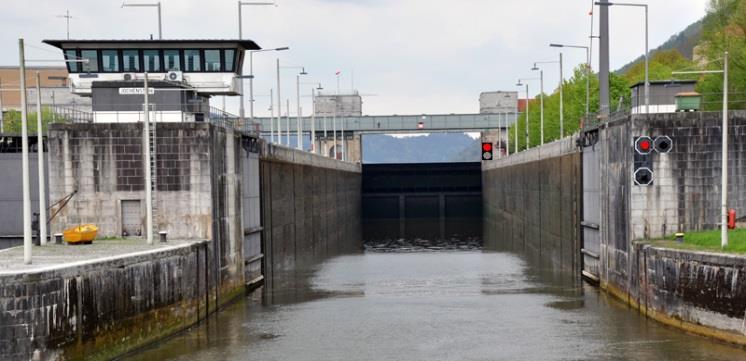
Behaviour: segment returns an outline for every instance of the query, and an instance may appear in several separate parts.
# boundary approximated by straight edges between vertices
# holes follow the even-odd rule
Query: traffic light
[[[654,176],[653,170],[652,155],[654,148],[654,142],[652,138],[647,136],[638,136],[634,142],[634,166],[633,181],[636,186],[649,186],[653,184]]]
[[[493,158],[493,147],[492,143],[484,142],[482,144],[482,160],[492,160]]]
[[[673,146],[673,142],[671,138],[667,136],[659,136],[655,138],[654,143],[654,149],[659,153],[668,153],[672,150]]]
[[[650,154],[653,150],[654,146],[654,141],[650,137],[646,136],[641,136],[636,139],[635,144],[635,149],[638,154],[642,155],[646,155]]]

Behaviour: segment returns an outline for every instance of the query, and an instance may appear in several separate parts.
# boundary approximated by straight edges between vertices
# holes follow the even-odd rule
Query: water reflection
[[[744,360],[746,355],[743,350],[666,328],[623,306],[593,288],[566,277],[555,277],[551,274],[534,268],[523,258],[507,253],[472,252],[432,252],[428,253],[373,253],[336,257],[308,270],[282,275],[290,280],[275,283],[274,290],[264,292],[264,297],[257,293],[221,312],[207,324],[192,329],[131,358],[135,360],[165,359],[188,360],[593,360]]]

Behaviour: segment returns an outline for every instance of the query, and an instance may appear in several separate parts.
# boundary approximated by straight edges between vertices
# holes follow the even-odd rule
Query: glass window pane
[[[201,71],[201,58],[199,50],[184,50],[185,67],[185,71],[190,72],[197,72]]]
[[[235,49],[227,49],[225,50],[224,51],[224,71],[229,72],[234,72]]]
[[[81,63],[83,72],[98,72],[98,54],[97,50],[81,50],[81,58],[89,60],[87,63]]]
[[[140,72],[140,63],[139,54],[138,50],[122,50],[123,68],[123,72]]]
[[[217,72],[221,71],[220,50],[205,50],[205,70],[211,72]]]
[[[67,62],[68,70],[71,73],[75,73],[79,72],[80,67],[80,63],[78,62]],[[65,59],[68,60],[78,60],[76,50],[70,50],[65,50]]]
[[[164,63],[166,71],[175,70],[181,70],[180,55],[180,50],[164,50]]]
[[[160,72],[162,71],[160,55],[158,50],[143,50],[143,54],[144,70],[146,72]]]
[[[117,50],[102,50],[101,53],[103,69],[104,72],[119,72],[119,56]]]

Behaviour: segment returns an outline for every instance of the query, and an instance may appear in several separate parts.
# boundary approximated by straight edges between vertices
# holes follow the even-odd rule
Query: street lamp
[[[158,21],[158,28],[159,40],[162,40],[162,31],[161,8],[161,3],[160,1],[156,3],[140,3],[130,4],[123,2],[121,6],[122,8],[127,7],[157,7]]]
[[[32,251],[30,183],[29,176],[29,158],[27,105],[26,66],[24,38],[19,38],[18,42],[19,50],[20,87],[21,107],[22,161],[22,191],[23,207],[22,205],[23,219],[24,251],[24,264],[31,264]],[[46,208],[43,159],[43,135],[42,133],[40,83],[38,71],[36,75],[37,87],[37,118],[38,166],[40,213],[40,226],[39,241],[40,245],[46,245]],[[68,59],[63,62],[73,62],[88,63],[88,59]],[[37,62],[50,62],[59,60],[27,60]],[[42,222],[44,225],[42,229]]]
[[[544,145],[544,92],[543,69],[539,68],[537,64],[552,64],[558,62],[548,61],[543,62],[535,62],[533,68],[530,70],[535,71],[539,71],[540,75],[540,145]]]
[[[277,71],[278,93],[278,99],[280,99],[279,91],[280,87],[280,69],[301,69],[301,70],[296,77],[296,95],[297,115],[296,113],[297,121],[297,148],[302,150],[301,128],[300,109],[300,76],[308,74],[303,66],[280,66],[278,58],[277,60]],[[287,136],[287,146],[290,146],[289,142],[290,132],[289,125],[288,123]],[[289,109],[288,111],[288,120],[289,118]]]
[[[249,55],[250,73],[248,77],[250,80],[250,119],[253,123],[254,119],[254,103],[255,101],[253,91],[253,82],[254,78],[253,67],[253,54],[259,52],[278,51],[282,51],[289,50],[289,47],[278,47],[280,48],[267,49],[253,50],[249,51]],[[244,117],[243,92],[242,92],[241,98],[240,115],[242,118]],[[271,126],[271,140],[274,136],[274,126],[272,122],[270,122]],[[243,84],[243,80],[241,83]]]
[[[314,88],[311,88],[311,97],[312,107],[310,119],[311,121],[311,130],[310,128],[311,136],[311,153],[316,153],[315,140],[316,127],[315,126],[315,100],[316,92],[324,89],[320,83],[310,82],[301,82],[301,84],[311,84],[318,85]]]
[[[276,3],[272,2],[252,2],[238,1],[238,22],[239,36],[239,40],[242,39],[242,6],[273,6],[277,7],[278,5]]]
[[[526,108],[525,106],[526,120],[525,134],[526,140],[526,150],[528,150],[530,145],[529,140],[530,142],[529,133],[529,123],[530,119],[529,110],[530,99],[529,92],[529,86],[527,81],[532,80],[541,80],[538,78],[519,78],[516,86],[520,87],[525,85],[526,95]],[[518,141],[517,128],[517,122],[516,125],[516,153],[518,150],[517,146]]]
[[[586,53],[586,110],[585,108],[586,120],[589,116],[590,112],[590,79],[591,75],[590,52],[590,48],[587,46],[582,46],[559,44],[550,44],[550,47],[563,48],[568,48],[585,49]]]
[[[728,246],[728,230],[727,226],[728,212],[727,202],[728,200],[728,113],[728,70],[729,66],[728,59],[729,54],[726,50],[723,57],[723,70],[697,71],[688,71],[672,72],[672,75],[697,74],[723,74],[723,99],[722,122],[722,147],[721,166],[722,168],[721,177],[721,247],[724,248]]]
[[[611,6],[615,5],[619,6],[636,7],[640,7],[644,8],[645,14],[645,85],[644,83],[645,98],[646,114],[649,114],[650,99],[649,96],[649,88],[650,84],[649,79],[649,35],[648,4],[631,3],[603,2],[596,1],[594,5],[605,6]]]

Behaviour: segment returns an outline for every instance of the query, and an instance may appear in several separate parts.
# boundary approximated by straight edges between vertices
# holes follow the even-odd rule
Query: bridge
[[[519,114],[514,112],[492,114],[432,114],[410,115],[321,116],[308,116],[300,118],[302,135],[310,139],[311,132],[315,132],[314,143],[320,154],[334,157],[336,146],[339,150],[339,158],[354,162],[360,162],[362,158],[361,137],[366,134],[425,133],[440,132],[489,132],[493,141],[497,142],[498,129],[502,130],[503,143],[508,137],[504,131],[514,124]],[[278,142],[276,137],[275,142],[291,147],[297,147],[298,117],[282,117],[282,119],[263,117],[256,117],[253,121],[257,123],[264,138],[270,139],[272,134],[283,134]]]

